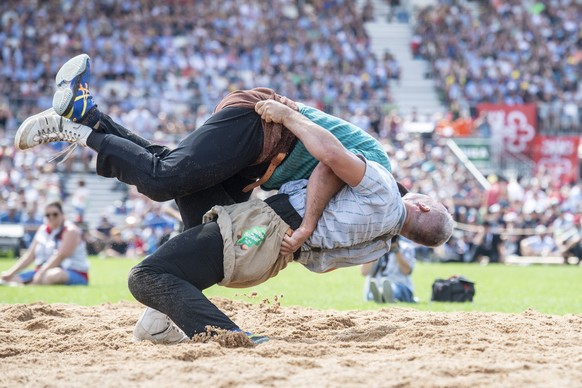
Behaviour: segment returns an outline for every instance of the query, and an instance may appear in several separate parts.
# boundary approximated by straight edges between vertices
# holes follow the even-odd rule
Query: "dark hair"
[[[62,213],[63,213],[63,207],[61,202],[59,201],[55,201],[46,205],[45,208],[54,207],[58,208],[59,212]]]

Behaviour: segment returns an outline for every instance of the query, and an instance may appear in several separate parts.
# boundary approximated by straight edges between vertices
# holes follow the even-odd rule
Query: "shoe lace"
[[[71,143],[71,144],[51,157],[48,161],[49,163],[61,158],[57,163],[57,165],[67,160],[79,145],[80,136],[78,132],[69,130],[63,128],[63,118],[59,117],[58,126],[50,125],[48,120],[45,121],[46,125],[41,127],[38,131],[35,140],[42,144],[53,142],[58,142],[63,141]]]
[[[62,150],[53,155],[52,157],[48,159],[49,164],[50,163],[60,158],[62,159],[57,162],[57,164],[59,164],[67,160],[75,150],[78,146],[80,144],[76,142],[71,144]]]
[[[169,332],[174,332],[179,334],[181,336],[185,336],[184,332],[168,317],[167,316],[167,320],[169,327],[169,328],[165,330]]]

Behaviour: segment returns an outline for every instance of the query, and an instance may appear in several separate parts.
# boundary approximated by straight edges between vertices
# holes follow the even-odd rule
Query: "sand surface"
[[[274,301],[257,304],[221,299],[212,300],[245,329],[270,335],[271,341],[254,347],[222,340],[192,341],[176,345],[158,345],[147,342],[131,342],[133,327],[143,308],[140,304],[127,302],[88,307],[66,304],[37,304],[0,305],[0,387],[30,387],[109,387],[132,386],[155,387],[244,387],[270,386],[293,387],[374,387],[448,387],[505,386],[582,387],[582,315],[551,316],[529,311],[519,314],[483,313],[432,313],[394,307],[375,311],[324,311],[295,307],[281,307]]]

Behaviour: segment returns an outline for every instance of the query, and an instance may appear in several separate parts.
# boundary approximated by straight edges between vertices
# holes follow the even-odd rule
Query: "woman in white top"
[[[29,249],[10,269],[2,274],[2,281],[26,284],[47,285],[51,284],[88,285],[88,263],[86,246],[80,229],[73,223],[65,219],[61,202],[54,202],[47,205],[45,209],[45,223],[39,227]],[[34,262],[34,269],[22,272],[26,268]]]

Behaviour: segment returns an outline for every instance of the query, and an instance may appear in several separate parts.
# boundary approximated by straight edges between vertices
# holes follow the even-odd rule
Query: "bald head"
[[[443,204],[425,195],[413,193],[408,193],[402,198],[407,211],[405,222],[400,234],[416,243],[430,247],[436,247],[442,245],[451,237],[454,226],[454,222],[451,215]]]

